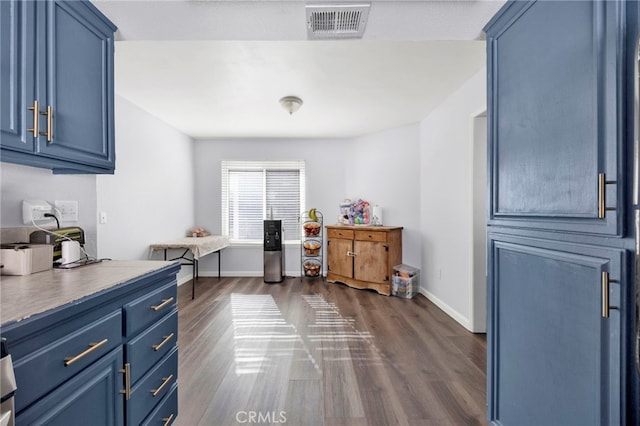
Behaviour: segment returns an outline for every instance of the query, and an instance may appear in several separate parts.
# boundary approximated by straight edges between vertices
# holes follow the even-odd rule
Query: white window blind
[[[221,165],[222,221],[222,234],[229,236],[231,241],[240,242],[263,243],[263,219],[269,219],[272,211],[273,218],[282,220],[285,242],[300,241],[300,230],[299,215],[304,210],[305,200],[305,161],[230,161],[224,160]]]

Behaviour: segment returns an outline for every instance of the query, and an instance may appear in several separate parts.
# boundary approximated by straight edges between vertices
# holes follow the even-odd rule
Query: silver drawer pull
[[[174,337],[174,333],[171,333],[167,336],[163,336],[163,341],[158,344],[154,345],[152,345],[152,349],[153,347],[154,351],[157,351]]]
[[[174,297],[170,297],[170,298],[162,300],[161,304],[153,306],[151,306],[151,309],[155,311],[157,311],[161,309],[171,303],[174,299]]]
[[[163,418],[162,419],[164,422],[163,426],[168,426],[171,422],[174,416],[173,412],[169,417]]]
[[[64,360],[64,366],[68,366],[75,362],[106,344],[108,342],[108,338],[96,343],[90,343],[88,349],[77,355],[72,357],[66,357]]]
[[[163,381],[161,385],[156,389],[151,391],[153,397],[157,396],[168,383],[172,380],[173,376],[173,374],[169,375],[171,376],[162,379]]]

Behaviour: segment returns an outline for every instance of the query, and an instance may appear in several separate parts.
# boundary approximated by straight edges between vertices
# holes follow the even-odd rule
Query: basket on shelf
[[[314,259],[308,259],[310,260],[305,260],[303,263],[304,275],[308,277],[316,277],[320,276],[321,272],[321,264],[318,260]]]
[[[318,256],[320,252],[320,250],[322,246],[321,242],[318,241],[313,239],[309,239],[304,242],[303,245],[304,252],[306,256]]]

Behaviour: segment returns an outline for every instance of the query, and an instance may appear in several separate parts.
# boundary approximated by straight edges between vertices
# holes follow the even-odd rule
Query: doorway
[[[476,333],[486,333],[486,294],[487,286],[486,267],[487,247],[486,242],[487,204],[487,120],[486,111],[473,117],[473,145],[472,150],[473,154],[472,193],[472,232],[473,236],[472,249],[472,279],[470,296],[471,316],[471,330]]]

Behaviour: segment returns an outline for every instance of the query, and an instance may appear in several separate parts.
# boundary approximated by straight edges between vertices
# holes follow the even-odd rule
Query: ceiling
[[[307,40],[305,0],[276,1],[262,0],[188,0],[170,1],[92,0],[94,4],[119,27],[116,34],[115,83],[116,93],[194,139],[277,137],[315,138],[354,137],[419,121],[484,65],[486,52],[481,29],[505,1],[399,1],[372,1],[363,39],[354,40]],[[300,111],[290,115],[279,105],[279,98],[289,95],[299,96],[304,102]]]

